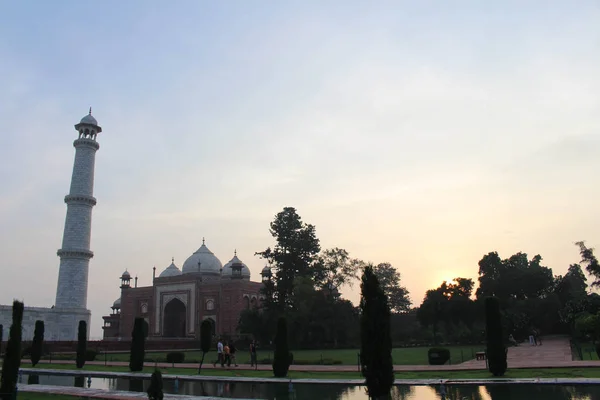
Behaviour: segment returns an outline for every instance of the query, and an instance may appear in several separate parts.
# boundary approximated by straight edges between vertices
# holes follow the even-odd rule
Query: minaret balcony
[[[97,202],[96,198],[92,196],[80,194],[70,195],[72,194],[70,194],[65,196],[64,201],[64,202],[68,204],[71,203],[82,203],[87,204],[91,206],[95,206]]]

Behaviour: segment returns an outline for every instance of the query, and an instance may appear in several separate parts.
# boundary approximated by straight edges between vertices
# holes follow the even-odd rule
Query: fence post
[[[361,352],[357,353],[357,365],[359,373],[361,371],[360,360],[360,353]]]
[[[461,362],[464,362],[463,348],[462,350],[461,348]]]

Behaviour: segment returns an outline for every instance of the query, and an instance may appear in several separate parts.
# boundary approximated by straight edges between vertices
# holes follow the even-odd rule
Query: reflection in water
[[[529,400],[533,399],[556,400],[600,400],[600,386],[574,386],[519,384],[496,384],[498,385],[480,386],[461,385],[453,386],[394,386],[388,400]],[[277,383],[264,383],[213,381],[187,381],[179,379],[178,394],[183,395],[280,400],[368,400],[364,387],[356,386],[321,384],[295,384],[290,388],[287,382]],[[145,392],[149,385],[149,380],[135,379],[121,379],[93,378],[87,382],[86,377],[35,375],[24,375],[22,381],[32,384],[85,387],[88,382],[92,388],[124,391]],[[164,393],[175,393],[176,385],[174,380],[164,380]]]

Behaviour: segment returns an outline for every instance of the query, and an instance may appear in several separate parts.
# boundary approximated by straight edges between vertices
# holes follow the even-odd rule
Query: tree
[[[274,342],[275,342],[274,358],[272,368],[275,377],[286,377],[290,366],[293,360],[293,356],[289,349],[288,340],[287,323],[285,317],[280,317],[278,321],[277,330]]]
[[[80,320],[78,327],[78,340],[76,352],[76,364],[77,368],[82,368],[85,364],[86,359],[87,343],[87,324],[85,320]]]
[[[270,225],[270,233],[276,240],[276,244],[273,249],[269,248],[255,254],[267,260],[275,270],[273,295],[275,301],[267,304],[277,305],[281,312],[290,307],[289,300],[293,292],[293,284],[296,277],[307,277],[314,278],[315,271],[312,267],[316,257],[320,250],[320,245],[313,225],[304,223],[294,207],[286,207],[276,215],[274,220]]]
[[[586,247],[584,241],[580,241],[575,243],[579,248],[582,259],[581,260],[581,264],[585,265],[586,269],[589,274],[595,278],[595,279],[590,286],[595,287],[600,286],[600,264],[598,260],[594,254],[594,249]]]
[[[21,359],[22,324],[24,308],[24,304],[18,301],[14,301],[12,311],[12,323],[9,332],[8,342],[5,350],[4,359],[2,367],[2,374],[0,380],[0,391],[4,399],[12,399],[15,394],[18,375]]]
[[[44,332],[44,322],[38,319],[35,324],[34,333],[31,350],[31,358],[32,364],[35,368],[41,358],[43,350]]]
[[[361,260],[350,258],[347,250],[336,248],[324,250],[317,258],[315,265],[315,283],[321,288],[325,288],[338,290],[345,285],[352,286],[354,280],[358,278],[358,273],[360,269],[364,264]]]
[[[132,332],[132,339],[130,353],[130,360],[129,365],[130,371],[135,372],[143,370],[145,351],[145,321],[142,317],[137,317],[134,322],[134,326]]]
[[[388,303],[392,312],[407,312],[410,308],[411,302],[408,290],[400,284],[401,280],[401,274],[389,263],[379,263],[373,270],[378,279],[381,288],[388,299]]]
[[[567,273],[563,276],[556,277],[555,282],[555,287],[554,291],[557,295],[564,306],[570,301],[576,301],[584,299],[587,295],[587,279],[579,264],[571,264]]]
[[[365,267],[362,277],[360,308],[361,347],[360,358],[362,374],[365,378],[369,396],[376,398],[388,395],[394,382],[394,377],[392,357],[392,346],[390,328],[390,318],[391,312],[384,292],[375,273],[372,264]]]
[[[487,340],[487,351],[486,349],[489,371],[495,376],[502,376],[506,372],[507,366],[507,356],[504,344],[500,307],[498,299],[494,297],[487,297],[485,301],[486,336]]]
[[[201,322],[200,331],[200,346],[202,353],[202,357],[200,362],[199,367],[198,373],[200,373],[204,360],[205,356],[210,350],[212,343],[212,325],[209,320],[205,320]]]
[[[163,392],[163,384],[162,375],[159,370],[155,370],[151,376],[150,384],[147,390],[148,398],[150,400],[163,400],[164,395]]]
[[[509,259],[501,260],[497,252],[491,252],[484,256],[479,263],[479,287],[476,293],[478,299],[483,299],[491,296],[496,297],[504,304],[511,300],[523,300],[544,297],[553,291],[554,279],[551,268],[541,266],[542,257],[538,254],[528,261],[527,254],[520,252],[513,255]]]
[[[0,355],[2,355],[2,349],[3,333],[3,326],[4,325],[0,324]]]

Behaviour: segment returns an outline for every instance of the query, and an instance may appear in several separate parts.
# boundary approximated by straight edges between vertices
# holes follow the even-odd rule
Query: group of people
[[[217,359],[212,365],[216,367],[217,362],[221,364],[221,368],[225,366],[230,367],[232,363],[237,367],[236,352],[237,350],[233,342],[225,342],[220,338],[217,343]],[[250,362],[251,366],[257,365],[256,350],[256,342],[253,340],[250,345],[249,352],[250,350]]]

